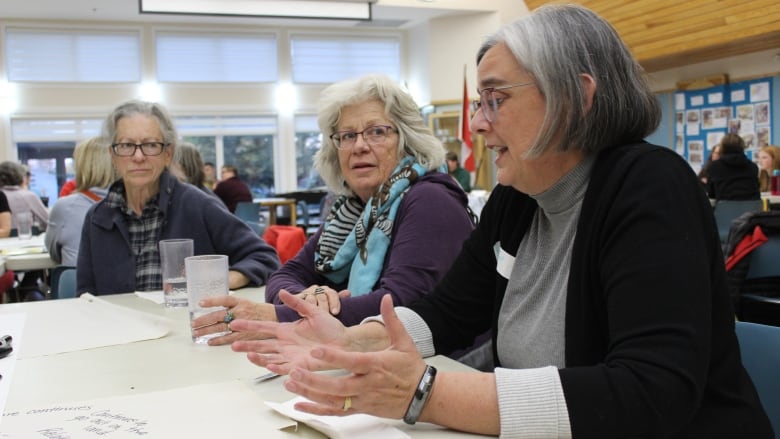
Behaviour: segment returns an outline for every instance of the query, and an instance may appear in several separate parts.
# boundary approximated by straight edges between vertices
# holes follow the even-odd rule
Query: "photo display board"
[[[675,92],[674,97],[675,119],[675,150],[686,159],[697,174],[708,158],[713,147],[719,143],[725,133],[737,133],[745,140],[747,157],[757,163],[759,148],[772,144],[772,78],[761,78],[753,80],[724,84],[702,89]]]

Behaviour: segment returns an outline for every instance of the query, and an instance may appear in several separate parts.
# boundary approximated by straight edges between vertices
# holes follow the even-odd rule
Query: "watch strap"
[[[420,416],[422,410],[429,397],[437,372],[436,368],[428,364],[419,382],[403,419],[405,423],[412,425],[416,423]]]

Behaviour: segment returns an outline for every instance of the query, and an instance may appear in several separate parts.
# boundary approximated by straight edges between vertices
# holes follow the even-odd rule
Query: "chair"
[[[780,368],[780,328],[776,327],[740,321],[736,323],[735,331],[739,341],[742,361],[757,390],[762,404],[771,422],[776,438],[780,439],[780,381],[777,377],[777,372]]]
[[[258,236],[262,237],[265,231],[265,225],[259,222],[255,221],[245,221],[245,222]]]
[[[771,289],[772,285],[777,286],[780,281],[780,236],[770,235],[768,241],[751,251],[748,270],[745,278],[746,284],[752,284],[751,289],[755,291],[765,291],[764,294],[744,292],[740,295],[739,316],[740,320],[775,326],[780,326],[780,297],[772,295],[772,290],[776,292],[778,288]]]
[[[76,283],[76,267],[60,265],[52,268],[50,275],[50,295],[52,299],[60,299],[76,297]]]
[[[296,226],[278,225],[269,225],[264,233],[263,238],[269,245],[275,248],[282,264],[295,256],[304,245],[306,241],[305,234],[302,229]]]
[[[249,221],[257,222],[259,221],[261,206],[253,202],[238,202],[234,214],[239,218],[246,222]]]
[[[755,200],[718,200],[713,208],[713,212],[717,225],[721,243],[725,243],[727,240],[732,221],[747,212],[760,211],[763,209],[763,202],[760,198]]]

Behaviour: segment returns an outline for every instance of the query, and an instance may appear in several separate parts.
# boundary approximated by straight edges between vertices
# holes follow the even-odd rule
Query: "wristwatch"
[[[430,365],[427,365],[426,369],[419,382],[412,399],[406,412],[403,419],[405,423],[412,425],[416,423],[426,402],[429,397],[437,372],[436,368]]]

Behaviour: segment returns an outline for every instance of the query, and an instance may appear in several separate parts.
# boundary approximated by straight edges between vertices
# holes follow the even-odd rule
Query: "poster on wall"
[[[704,89],[677,92],[674,96],[674,107],[676,119],[675,136],[675,150],[687,160],[696,173],[706,164],[713,149],[726,133],[737,133],[745,140],[747,158],[757,162],[759,148],[772,144],[772,78],[762,78],[748,81],[722,84]]]

